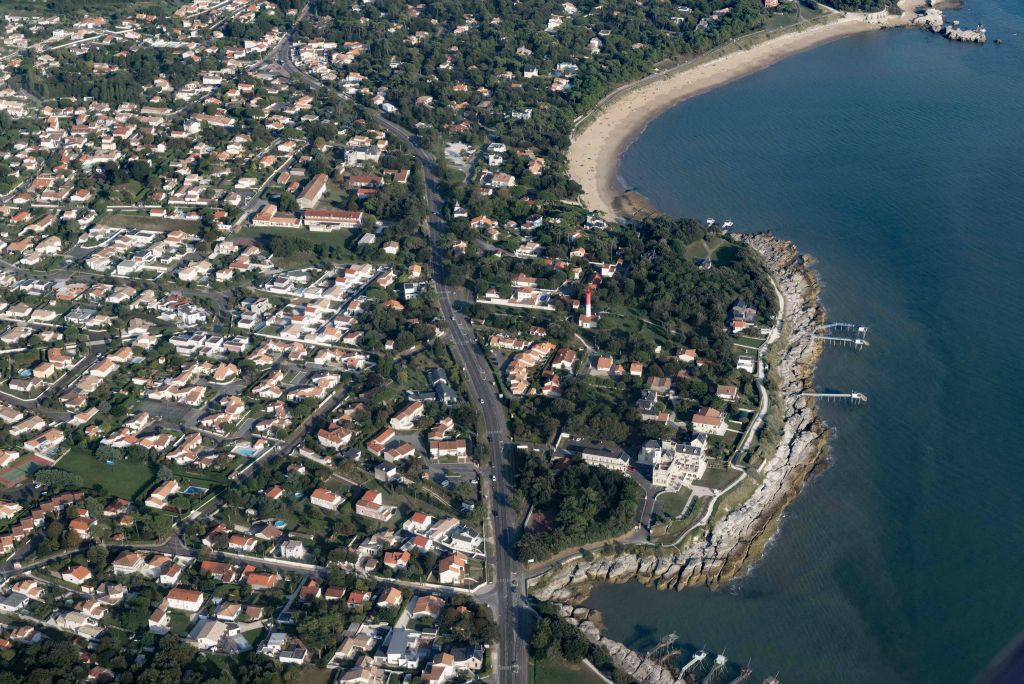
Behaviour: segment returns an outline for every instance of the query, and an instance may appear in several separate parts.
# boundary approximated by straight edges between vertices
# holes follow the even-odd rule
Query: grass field
[[[109,213],[103,216],[99,223],[100,225],[118,228],[129,228],[167,232],[175,230],[179,230],[191,234],[196,234],[200,227],[200,221],[187,221],[174,219],[151,217],[143,213],[122,212],[118,213]]]
[[[755,474],[751,474],[741,483],[720,498],[716,501],[715,508],[710,519],[710,523],[712,526],[728,512],[749,499],[760,483],[760,478]]]
[[[302,668],[300,681],[304,684],[326,684],[331,681],[332,675],[334,671],[321,668],[307,666]]]
[[[155,470],[150,464],[120,460],[115,460],[113,465],[107,465],[104,461],[97,459],[85,450],[73,447],[54,467],[76,474],[82,478],[85,487],[89,488],[97,484],[112,495],[131,500],[146,492],[155,477]]]
[[[741,474],[737,471],[733,469],[728,469],[708,468],[701,479],[694,482],[694,485],[706,487],[713,489],[719,490],[723,489],[736,480]]]
[[[582,663],[572,663],[560,658],[549,658],[539,661],[531,660],[530,666],[529,679],[530,684],[601,684],[605,681]]]
[[[678,516],[683,512],[683,508],[688,500],[691,492],[686,488],[681,488],[679,492],[662,494],[657,500],[661,506],[661,510],[666,514],[674,518]]]
[[[323,244],[347,251],[346,244],[352,234],[352,230],[341,230],[330,232],[313,232],[303,229],[298,229],[267,227],[256,227],[249,225],[238,232],[239,236],[266,240],[273,236],[279,236],[301,238],[313,244]]]
[[[677,337],[659,325],[641,319],[637,314],[636,310],[623,307],[612,307],[611,311],[601,316],[601,328],[626,337],[646,340],[653,345],[664,345],[669,344]]]
[[[356,256],[346,245],[352,235],[352,230],[342,230],[323,233],[313,232],[303,229],[297,229],[266,227],[256,227],[247,225],[236,234],[241,237],[259,240],[265,244],[274,236],[299,238],[313,245],[325,245],[333,248],[337,258],[346,261],[357,262],[364,262],[368,260]],[[291,268],[311,265],[317,259],[313,251],[306,253],[298,253],[285,257],[275,256],[275,263],[283,268]]]
[[[734,261],[739,249],[722,238],[715,235],[707,239],[698,240],[688,245],[686,251],[686,256],[693,260],[709,258],[715,266],[727,265]]]
[[[741,348],[740,353],[751,354],[753,350],[759,349],[767,338],[741,335],[735,337],[733,340],[734,345]]]
[[[673,542],[686,530],[703,517],[711,500],[711,497],[698,497],[687,515],[680,519],[654,525],[651,530],[651,541],[664,544]]]

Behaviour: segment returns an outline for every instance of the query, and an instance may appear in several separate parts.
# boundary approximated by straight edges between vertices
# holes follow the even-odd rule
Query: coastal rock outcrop
[[[817,416],[813,400],[800,395],[812,387],[813,372],[822,347],[814,337],[815,330],[824,320],[824,312],[818,300],[819,284],[807,260],[792,244],[767,234],[735,236],[760,254],[771,273],[785,305],[786,336],[775,363],[783,414],[782,438],[763,466],[761,482],[747,500],[724,515],[704,537],[693,541],[676,553],[652,546],[634,546],[617,555],[575,560],[553,569],[530,589],[537,598],[562,604],[580,604],[594,583],[637,581],[662,589],[679,589],[691,585],[705,584],[714,588],[731,579],[758,557],[777,527],[783,511],[803,487],[806,479],[823,460],[829,432]]]
[[[616,555],[600,555],[566,563],[551,570],[530,588],[537,599],[558,603],[563,617],[581,630],[590,642],[605,647],[616,667],[642,684],[673,684],[677,679],[670,669],[601,634],[598,613],[579,606],[594,584],[608,582],[619,583],[635,580],[662,589],[680,589],[688,585],[706,584],[714,588],[738,574],[757,558],[778,526],[783,511],[803,487],[806,480],[822,460],[827,448],[828,429],[818,420],[813,400],[800,396],[812,386],[813,374],[822,346],[813,333],[824,320],[824,311],[819,302],[819,286],[807,257],[800,255],[794,245],[767,234],[734,236],[762,255],[784,302],[786,331],[784,346],[775,362],[783,413],[783,432],[776,449],[765,461],[762,481],[746,501],[725,515],[703,538],[692,542],[679,552],[667,552],[656,546],[636,546]]]
[[[945,25],[942,11],[934,8],[928,8],[920,15],[914,18],[911,24],[916,27],[924,29],[934,33],[940,34],[953,41],[984,44],[988,38],[985,28],[980,25],[975,29],[961,29],[956,21],[950,25]]]
[[[637,681],[647,684],[671,684],[675,683],[675,677],[670,669],[645,658],[618,642],[603,636],[597,625],[590,621],[567,618],[568,622],[577,626],[591,643],[602,646],[606,649],[617,668]]]
[[[952,25],[945,27],[943,35],[951,40],[962,42],[969,42],[983,44],[987,41],[987,36],[985,28],[980,25],[975,29],[963,29],[958,26]]]

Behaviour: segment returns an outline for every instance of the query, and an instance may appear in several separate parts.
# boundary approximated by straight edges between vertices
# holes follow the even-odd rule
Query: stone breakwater
[[[824,311],[819,302],[819,285],[806,256],[800,255],[794,245],[767,234],[734,236],[761,254],[785,302],[785,333],[772,354],[778,379],[778,394],[771,401],[782,401],[783,425],[781,440],[762,468],[763,479],[747,500],[727,513],[706,535],[691,542],[679,552],[650,546],[630,547],[625,553],[576,560],[551,570],[531,590],[536,599],[575,606],[585,599],[591,585],[602,582],[620,583],[635,580],[660,589],[677,589],[702,583],[715,588],[733,578],[758,558],[777,527],[784,510],[800,491],[809,476],[824,458],[829,431],[817,416],[813,400],[799,395],[812,388],[813,374],[822,345],[812,337],[816,327],[824,321]]]

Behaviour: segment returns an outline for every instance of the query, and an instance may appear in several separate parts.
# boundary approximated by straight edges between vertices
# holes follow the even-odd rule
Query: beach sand
[[[625,194],[616,177],[620,156],[654,118],[674,104],[764,68],[789,56],[833,40],[858,33],[877,30],[885,26],[903,26],[909,23],[920,0],[905,0],[900,4],[904,15],[890,17],[885,24],[867,22],[859,15],[836,15],[835,20],[802,30],[787,31],[744,50],[738,50],[711,61],[684,65],[647,80],[632,90],[611,96],[574,134],[568,154],[569,175],[583,187],[582,200],[589,209],[603,212],[607,217],[632,216],[638,210],[647,210],[643,198],[631,193]]]

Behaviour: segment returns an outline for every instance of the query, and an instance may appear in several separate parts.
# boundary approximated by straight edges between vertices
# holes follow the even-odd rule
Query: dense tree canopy
[[[556,469],[545,455],[533,452],[523,464],[518,475],[517,489],[548,522],[539,529],[525,532],[516,545],[520,559],[542,560],[562,549],[622,534],[632,527],[641,492],[640,487],[630,478],[606,469],[588,466],[581,461],[575,461]]]

